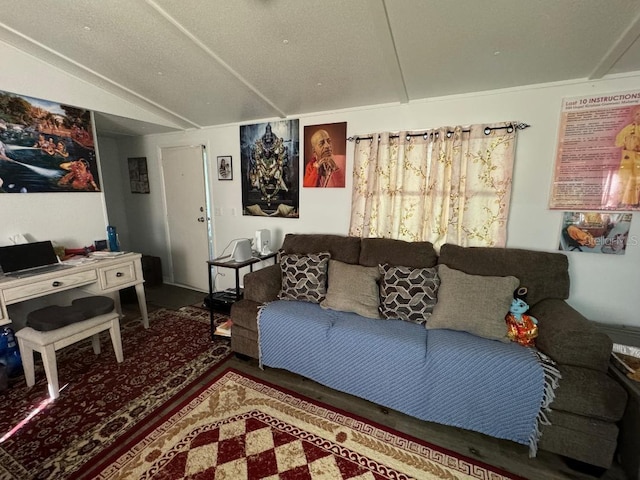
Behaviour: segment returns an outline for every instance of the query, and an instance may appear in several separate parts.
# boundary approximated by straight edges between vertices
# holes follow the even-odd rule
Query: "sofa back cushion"
[[[285,254],[307,254],[323,252],[330,252],[331,259],[350,264],[357,264],[360,256],[360,238],[328,234],[286,234],[281,250]]]
[[[450,268],[474,275],[497,276],[514,276],[520,280],[520,285],[528,288],[526,301],[532,306],[538,302],[547,298],[568,299],[570,283],[568,269],[568,259],[564,254],[509,248],[473,247],[462,247],[450,244],[446,244],[441,247],[438,263],[446,265]]]
[[[379,238],[362,238],[359,263],[365,266],[375,266],[387,264],[393,266],[401,266],[419,268],[428,268],[433,267],[437,264],[438,258],[431,242],[409,242],[400,240]]]

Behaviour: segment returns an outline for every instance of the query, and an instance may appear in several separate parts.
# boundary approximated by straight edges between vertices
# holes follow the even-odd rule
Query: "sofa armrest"
[[[530,314],[539,320],[537,344],[538,349],[560,364],[570,365],[588,368],[603,372],[607,372],[613,344],[610,338],[582,315],[563,300],[557,299],[546,299],[531,307]]]
[[[245,275],[243,280],[244,286],[244,298],[250,300],[260,303],[270,302],[276,300],[282,284],[280,264],[270,265],[264,268],[249,273]]]

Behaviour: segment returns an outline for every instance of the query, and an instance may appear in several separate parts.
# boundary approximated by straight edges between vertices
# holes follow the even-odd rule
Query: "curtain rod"
[[[522,130],[527,128],[531,126],[531,125],[524,123],[519,123],[515,124],[511,124],[503,127],[486,127],[484,130],[485,135],[489,135],[492,131],[497,130],[506,129],[508,133],[513,132],[513,129]],[[358,136],[351,136],[346,139],[351,142],[354,141],[358,142],[361,140],[371,140],[374,138],[371,136],[362,137]],[[426,140],[429,135],[433,136],[434,133],[416,133],[412,134],[407,134],[407,140],[413,137],[418,137],[422,136]],[[454,132],[452,131],[447,131],[447,136],[450,137]],[[399,138],[399,135],[390,135],[389,138]],[[470,129],[463,129],[462,132],[466,133],[470,132]],[[438,135],[438,131],[435,134],[436,138]],[[380,140],[380,135],[378,135],[378,140]]]

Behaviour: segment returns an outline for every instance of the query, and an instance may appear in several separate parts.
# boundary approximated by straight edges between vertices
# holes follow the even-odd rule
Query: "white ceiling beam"
[[[640,36],[640,11],[625,30],[613,44],[588,77],[589,80],[595,80],[600,79],[606,75],[614,65],[629,48]]]
[[[154,0],[145,0],[147,4],[155,10],[172,25],[186,37],[201,49],[215,61],[275,111],[276,115],[282,118],[286,118],[287,114],[254,86],[213,51],[188,30],[174,18],[157,4]]]
[[[375,27],[378,37],[381,41],[382,53],[384,60],[383,64],[387,66],[393,82],[397,94],[401,103],[409,103],[409,98],[404,77],[399,58],[388,15],[386,0],[380,0],[380,2],[371,2],[371,9]]]

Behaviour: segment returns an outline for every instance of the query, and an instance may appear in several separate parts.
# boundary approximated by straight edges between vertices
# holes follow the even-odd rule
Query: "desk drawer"
[[[121,286],[136,281],[137,277],[134,262],[129,262],[127,263],[120,263],[120,264],[107,267],[103,267],[99,269],[100,280],[102,289],[106,290]]]
[[[58,277],[53,277],[47,280],[41,280],[36,282],[10,288],[4,290],[4,298],[7,303],[11,303],[37,297],[57,291],[62,291],[91,283],[97,281],[97,276],[94,270],[80,272],[62,275]]]

